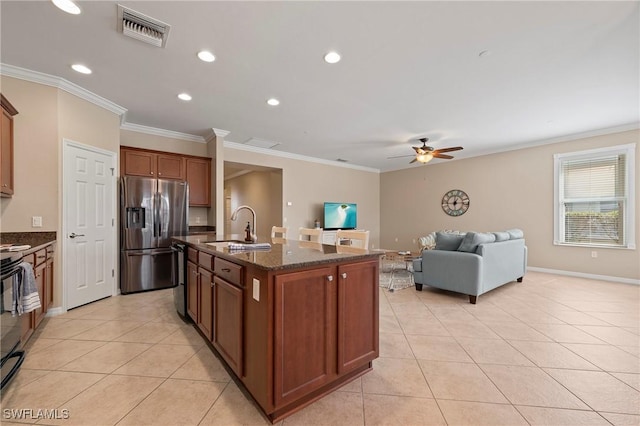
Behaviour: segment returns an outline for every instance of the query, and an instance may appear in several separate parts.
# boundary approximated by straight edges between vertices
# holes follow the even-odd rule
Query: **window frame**
[[[621,249],[635,249],[635,181],[636,143],[558,154],[554,154],[554,237],[553,244],[559,246],[566,246]],[[626,170],[625,185],[626,201],[624,205],[623,217],[624,221],[623,228],[623,245],[565,242],[565,211],[561,197],[564,190],[561,170],[564,162],[574,160],[595,159],[618,154],[625,154]]]

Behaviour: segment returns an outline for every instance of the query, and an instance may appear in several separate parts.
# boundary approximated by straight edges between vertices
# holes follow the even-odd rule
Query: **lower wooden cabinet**
[[[34,328],[36,328],[41,322],[43,320],[46,313],[46,298],[45,289],[46,267],[46,263],[42,263],[36,267],[34,271],[36,284],[38,291],[41,303],[41,307],[34,311]]]
[[[198,268],[194,262],[188,261],[187,264],[187,277],[186,281],[187,301],[186,311],[188,316],[197,324],[198,320]]]
[[[213,345],[223,357],[227,363],[238,376],[242,377],[243,371],[242,367],[243,353],[243,290],[221,278],[216,276],[214,277],[213,296],[214,305],[213,312],[213,334],[212,341]]]
[[[274,318],[274,396],[276,405],[282,405],[291,402],[324,385],[335,377],[335,358],[330,355],[335,352],[336,289],[335,280],[335,268],[327,267],[308,271],[283,274],[275,277]]]
[[[33,267],[36,285],[40,299],[41,307],[31,312],[21,316],[21,342],[24,344],[29,338],[45,317],[48,310],[53,305],[54,283],[54,244],[49,244],[48,246],[25,256],[24,261],[28,263]]]
[[[199,280],[199,302],[198,307],[199,313],[199,317],[197,324],[204,335],[210,340],[212,340],[213,334],[213,273],[200,267],[198,268]]]

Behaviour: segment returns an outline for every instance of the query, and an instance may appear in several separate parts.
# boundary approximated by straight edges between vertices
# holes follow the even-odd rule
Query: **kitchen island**
[[[278,240],[264,239],[257,242],[271,244],[270,250],[230,251],[226,242],[208,242],[206,234],[173,238],[187,245],[187,314],[272,422],[276,422],[370,370],[379,353],[378,322],[378,307],[379,253],[294,240]]]

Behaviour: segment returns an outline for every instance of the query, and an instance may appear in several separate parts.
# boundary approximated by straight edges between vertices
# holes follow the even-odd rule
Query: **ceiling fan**
[[[430,161],[434,158],[447,159],[452,159],[455,157],[443,153],[448,152],[456,151],[464,149],[462,147],[452,147],[440,149],[435,149],[432,147],[426,145],[429,139],[425,137],[418,140],[424,144],[420,147],[411,147],[416,151],[415,158],[408,164],[411,164],[415,162],[419,162],[424,164]],[[394,158],[407,157],[412,155],[402,155],[404,156],[388,157],[389,159]]]

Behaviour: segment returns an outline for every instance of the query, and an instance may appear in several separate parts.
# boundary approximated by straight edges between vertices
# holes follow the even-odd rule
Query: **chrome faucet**
[[[234,222],[237,218],[239,210],[245,209],[249,210],[252,214],[253,227],[251,231],[251,238],[253,242],[257,242],[257,237],[255,233],[256,231],[256,214],[254,210],[250,207],[246,205],[242,205],[238,207],[233,211],[230,220]]]

